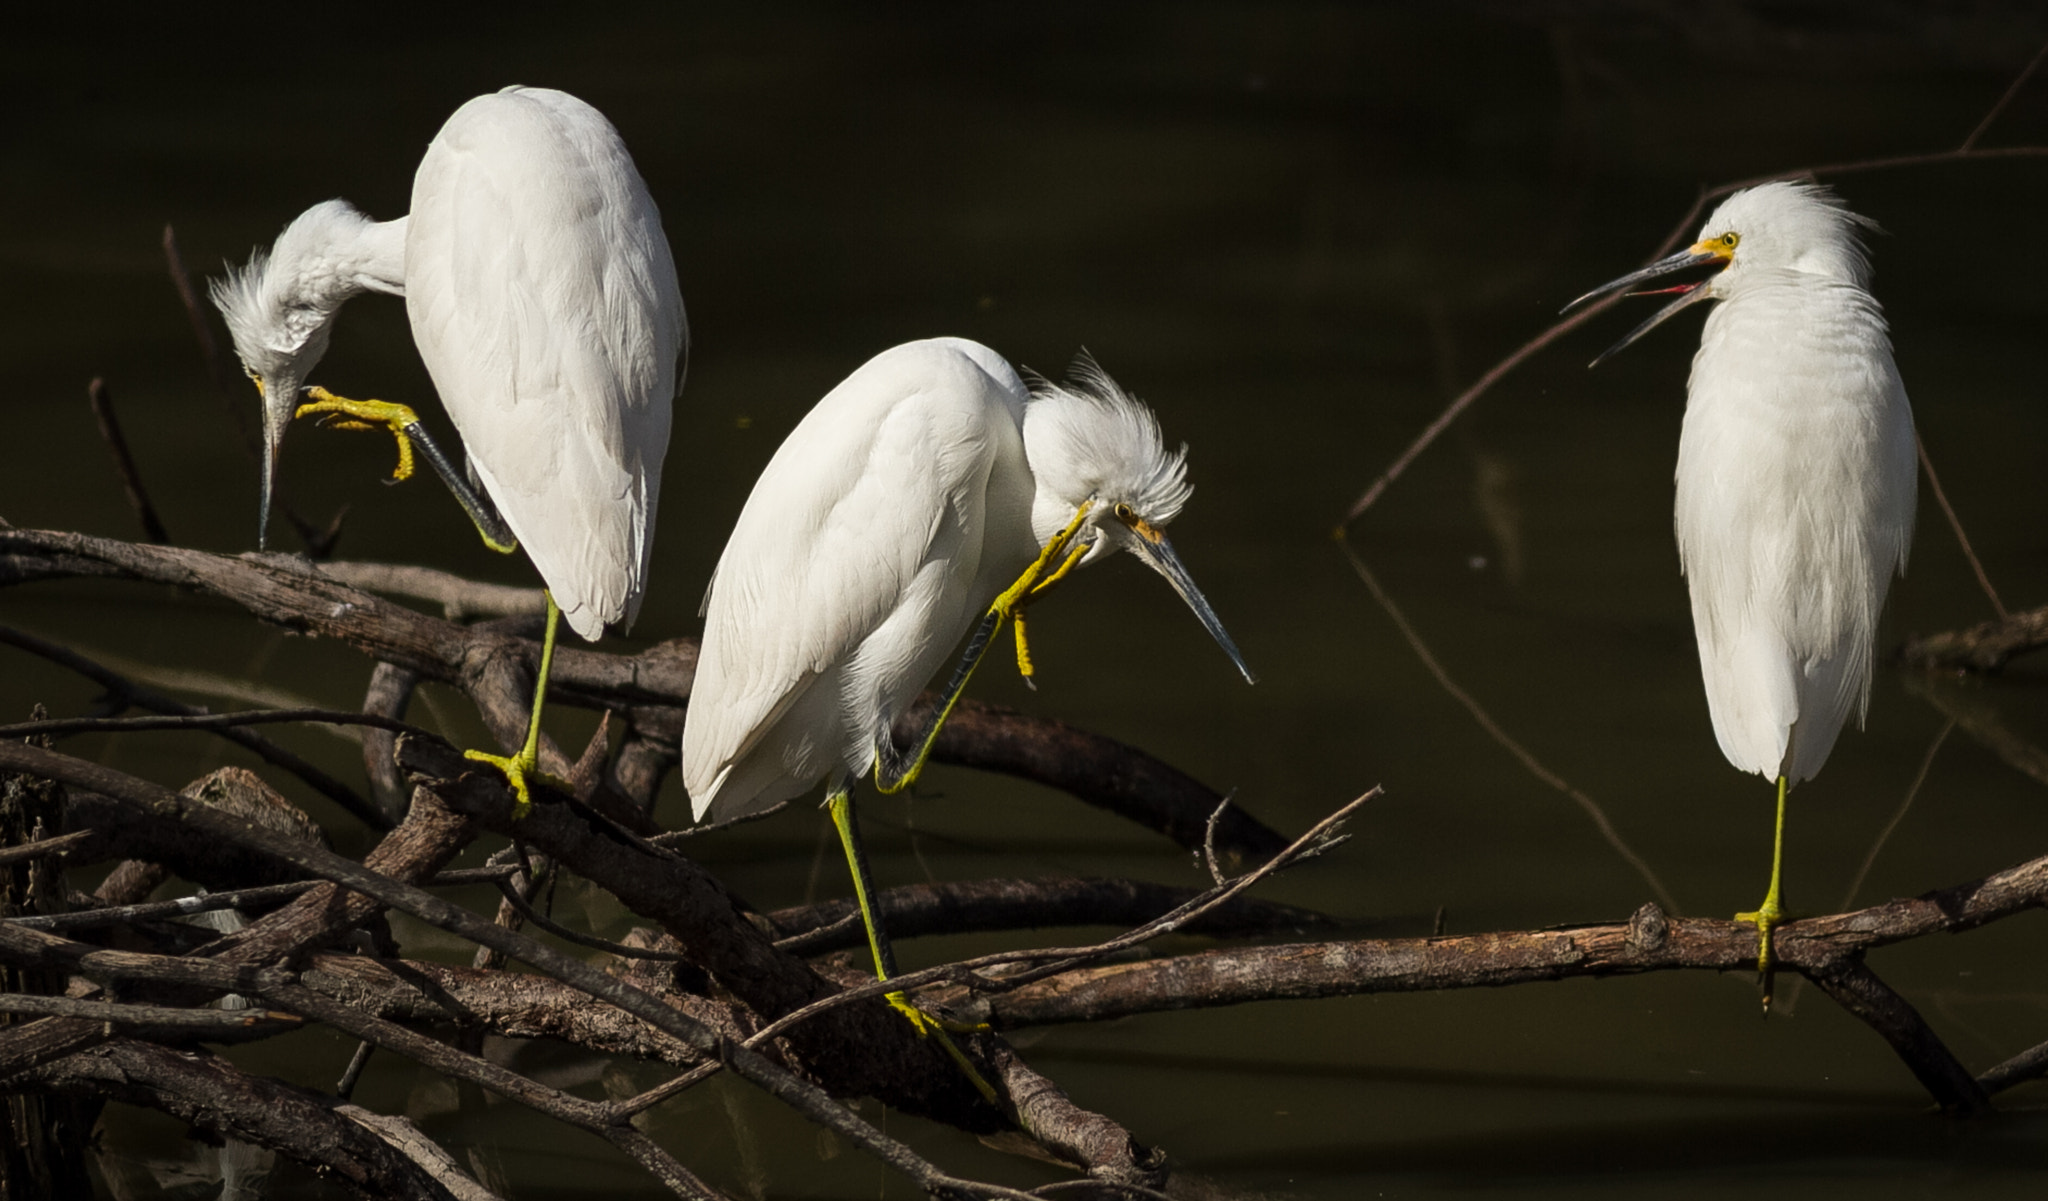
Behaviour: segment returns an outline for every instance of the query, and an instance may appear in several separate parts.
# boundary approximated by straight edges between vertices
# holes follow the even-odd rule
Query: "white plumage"
[[[314,206],[288,226],[273,248],[213,287],[242,361],[265,395],[265,514],[277,449],[342,303],[363,290],[405,295],[416,344],[469,456],[471,469],[543,578],[572,628],[588,640],[632,623],[645,590],[662,466],[688,333],[676,274],[658,212],[617,133],[597,109],[556,90],[515,87],[468,101],[445,122],[416,173],[410,217],[377,224],[339,200]]]
[[[977,343],[935,338],[878,354],[825,396],[784,440],[755,485],[716,568],[682,744],[683,777],[698,819],[715,807],[722,818],[752,812],[806,791],[830,774],[860,775],[871,765],[875,738],[943,663],[986,604],[1030,563],[1036,548],[1030,537],[1031,486],[1020,429],[1029,392],[1009,364]]]
[[[1127,547],[1169,578],[1235,660],[1239,657],[1160,533],[1188,498],[1183,453],[1164,450],[1155,418],[1083,356],[1067,387],[1038,381],[1032,390],[998,354],[969,340],[943,338],[905,344],[877,355],[824,397],[787,437],[756,483],[716,569],[682,745],[683,776],[697,816],[736,817],[803,793],[825,778],[836,791],[874,765],[877,745],[905,704],[928,682],[991,603],[1088,502],[1093,504],[1076,538],[1091,547],[1083,563]]]
[[[1737,768],[1796,784],[1818,773],[1847,717],[1867,709],[1876,625],[1893,575],[1904,570],[1914,519],[1917,465],[1912,416],[1854,226],[1859,220],[1822,188],[1781,182],[1736,194],[1710,217],[1705,237],[1734,230],[1740,241],[1730,265],[1706,286],[1721,302],[1710,312],[1693,366],[1677,464],[1676,532],[1691,599],[1707,695],[1719,746]]]
[[[1690,590],[1710,711],[1722,750],[1737,768],[1796,783],[1818,773],[1848,715],[1866,708],[1876,624],[1893,574],[1904,570],[1915,506],[1916,454],[1910,406],[1893,361],[1881,308],[1867,290],[1869,268],[1853,227],[1860,221],[1823,188],[1781,182],[1736,194],[1710,217],[1703,239],[1733,230],[1740,242],[1728,267],[1705,286],[1721,302],[1709,315],[1693,367],[1677,469],[1676,531]]]
[[[1912,419],[1855,227],[1871,224],[1847,210],[1829,189],[1781,181],[1734,193],[1709,217],[1696,244],[1574,302],[1695,265],[1720,264],[1723,270],[1701,282],[1664,290],[1682,294],[1600,357],[1607,358],[1682,308],[1706,299],[1722,301],[1708,317],[1692,370],[1678,460],[1675,529],[1690,594],[1707,698],[1719,746],[1732,764],[1778,782],[1771,882],[1762,904],[1735,920],[1757,926],[1765,1011],[1770,1005],[1773,929],[1784,920],[1782,871],[1787,791],[1820,771],[1849,713],[1867,708],[1875,630],[1893,574],[1904,569],[1913,524],[1917,454]]]
[[[1690,288],[1604,355],[1611,355],[1682,307],[1715,299],[1692,369],[1677,466],[1676,535],[1690,594],[1707,698],[1719,745],[1735,767],[1794,784],[1818,773],[1849,714],[1867,707],[1876,626],[1893,575],[1904,569],[1913,523],[1917,458],[1910,406],[1895,366],[1881,308],[1868,290],[1870,270],[1856,227],[1870,226],[1821,186],[1778,181],[1733,194],[1715,210],[1691,248],[1596,290],[1583,300],[1685,267],[1719,262],[1725,269]]]

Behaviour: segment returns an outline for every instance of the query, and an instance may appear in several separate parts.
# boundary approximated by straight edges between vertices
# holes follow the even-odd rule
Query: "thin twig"
[[[1845,891],[1837,909],[1846,911],[1850,907],[1882,850],[1911,808],[1930,773],[1932,765],[1957,723],[1952,717],[1945,724],[1929,746],[1897,809],[1879,833]]]
[[[100,433],[109,450],[130,506],[135,513],[148,541],[160,545],[169,544],[171,540],[147,493],[114,409],[111,395],[102,378],[94,377],[88,385],[88,400]]]
[[[1931,490],[1980,586],[1990,601],[2000,621],[2010,618],[2009,612],[1992,584],[1943,488],[1922,440],[1916,430],[1916,447],[1920,465],[1929,483]]]
[[[1046,879],[997,879],[905,885],[881,891],[871,898],[872,909],[896,942],[927,935],[1087,925],[1129,925],[1149,921],[1197,896],[1197,890],[1117,878],[1066,877]],[[865,931],[859,905],[850,897],[779,910],[763,915],[777,933],[776,948],[803,957],[864,945]],[[1312,910],[1242,898],[1182,927],[1181,932],[1212,937],[1239,937],[1338,925],[1336,919]]]
[[[16,863],[39,858],[64,855],[78,844],[92,839],[95,835],[91,830],[79,830],[67,834],[33,840],[14,846],[0,848],[0,868]]]
[[[1350,564],[1408,644],[1446,693],[1465,707],[1480,728],[1537,779],[1569,797],[1594,824],[1602,839],[1643,879],[1667,913],[1677,915],[1681,910],[1654,870],[1618,832],[1597,802],[1543,765],[1536,757],[1503,729],[1480,703],[1456,683],[1380,584],[1347,539],[1340,539],[1340,545]]]
[[[618,957],[669,962],[689,962],[689,956],[681,953],[633,946],[580,932],[561,925],[537,911],[521,893],[514,879],[508,877],[496,881],[503,899],[527,921],[551,934],[577,945],[606,952]],[[516,874],[524,875],[523,869]]]
[[[249,421],[226,369],[205,310],[194,287],[177,242],[174,227],[168,223],[164,227],[162,242],[168,272],[188,319],[195,341],[199,347],[207,376],[223,405],[223,409],[250,461],[259,463],[261,449],[256,430]]]
[[[58,718],[0,726],[0,740],[90,732],[113,733],[161,730],[193,730],[214,731],[254,725],[305,723],[369,726],[406,734],[427,733],[408,723],[376,714],[315,708],[297,708],[244,711],[220,714],[203,713],[129,718]]]
[[[1960,145],[1959,150],[1965,153],[1973,150],[1977,142],[2014,99],[2048,56],[2048,42],[2042,47]]]
[[[1646,262],[1664,256],[1699,220],[1708,202],[1758,184],[1792,178],[1819,178],[1953,162],[2009,158],[2048,157],[2048,146],[2025,146],[1978,150],[1973,143],[2033,72],[2042,58],[2038,54],[1965,142],[1955,150],[1885,157],[1787,170],[1723,184],[1703,190]],[[1501,360],[1447,407],[1356,500],[1337,527],[1340,533],[1376,504],[1390,485],[1475,401],[1534,354],[1621,299],[1613,295],[1556,322]]]
[[[1091,1194],[1119,1195],[1142,1198],[1146,1201],[1175,1201],[1169,1193],[1124,1182],[1091,1179],[1053,1182],[1033,1189],[1033,1194],[1040,1197],[1051,1197],[1068,1192],[1081,1192]]]
[[[1380,795],[1382,790],[1376,786],[1335,811],[1263,864],[1223,885],[1206,891],[1161,917],[1104,942],[1087,946],[999,952],[920,971],[909,972],[843,990],[783,1015],[748,1038],[743,1045],[756,1048],[819,1013],[893,992],[908,992],[939,981],[964,980],[992,987],[1016,987],[1138,945],[1176,929],[1224,903],[1273,874],[1325,852],[1345,839],[1336,831],[1364,804]],[[1038,964],[995,981],[983,974],[986,969],[1021,964]],[[707,1064],[686,1074],[698,1080],[716,1070],[717,1065]],[[686,1088],[678,1079],[670,1085]]]
[[[704,822],[651,836],[648,840],[651,844],[666,849],[671,849],[691,839],[767,819],[779,814],[790,805],[791,801],[785,800],[763,810],[749,812],[732,818]]]
[[[98,683],[125,708],[132,706],[183,717],[206,716],[208,711],[145,687],[111,669],[71,649],[14,628],[0,625],[0,641],[37,655]],[[288,771],[374,828],[388,831],[396,820],[382,814],[352,789],[302,757],[253,732],[238,728],[217,729],[219,735]]]
[[[321,880],[309,880],[200,894],[164,901],[43,915],[25,915],[0,919],[0,923],[47,932],[69,932],[162,919],[176,918],[229,909],[249,909],[292,898],[326,882]],[[509,866],[446,870],[427,883],[428,887],[445,887],[485,883],[496,883],[519,871]],[[95,833],[87,829],[64,839],[88,837]]]
[[[1206,823],[1202,852],[1203,861],[1215,886],[1221,887],[1226,884],[1226,877],[1217,858],[1215,847],[1215,834],[1218,823],[1224,812],[1229,806],[1235,794],[1234,790],[1219,801]]]
[[[350,1099],[375,1049],[375,1044],[367,1039],[362,1039],[343,1073],[335,1085],[334,1092],[336,1096],[344,1100]]]

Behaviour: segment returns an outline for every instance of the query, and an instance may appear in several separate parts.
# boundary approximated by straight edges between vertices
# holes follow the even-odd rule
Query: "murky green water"
[[[754,475],[803,409],[872,352],[918,336],[965,334],[1048,372],[1085,344],[1190,444],[1197,493],[1174,538],[1262,678],[1247,689],[1158,581],[1128,561],[1093,570],[1035,622],[1044,686],[1035,696],[989,672],[978,693],[1125,738],[1224,788],[1288,831],[1382,783],[1349,848],[1269,889],[1391,934],[1514,928],[1623,917],[1652,893],[1569,800],[1522,769],[1432,680],[1327,535],[1350,501],[1462,384],[1545,325],[1560,303],[1645,257],[1702,185],[1797,165],[1939,149],[1958,143],[2048,34],[2048,18],[2017,4],[1940,17],[1853,6],[1567,7],[1219,5],[726,10],[698,6],[451,16],[422,5],[377,18],[263,11],[247,26],[178,15],[12,34],[0,47],[10,130],[0,162],[0,353],[10,397],[0,514],[14,524],[135,535],[83,399],[88,378],[106,376],[174,538],[229,552],[252,545],[256,485],[206,380],[157,247],[168,220],[197,270],[244,255],[310,202],[342,194],[381,218],[401,211],[420,149],[461,99],[515,81],[571,89],[615,119],[665,212],[697,338],[664,490],[659,569],[635,639],[691,633],[706,574]],[[1996,1119],[1960,1125],[1928,1118],[1912,1079],[1872,1034],[1810,991],[1760,1023],[1749,979],[1673,976],[1487,992],[1245,1007],[1019,1035],[1031,1062],[1224,1191],[1292,1196],[1525,1195],[1699,1197],[1830,1185],[1877,1197],[2038,1195],[2048,1178],[2042,1085],[2007,1094]],[[1696,318],[1679,321],[1592,375],[1582,365],[1632,320],[1615,314],[1511,376],[1355,526],[1352,541],[1451,674],[1545,765],[1591,796],[1689,914],[1751,906],[1767,872],[1769,789],[1723,762],[1709,729],[1669,527],[1670,477]],[[1882,222],[1877,281],[1924,438],[1992,576],[2015,607],[2048,599],[2039,221],[2048,161],[1935,166],[1842,180],[1852,206]],[[866,806],[882,882],[1085,871],[1195,883],[1187,856],[1042,789],[945,770],[913,802]],[[359,701],[366,666],[343,648],[283,638],[219,607],[151,590],[63,584],[0,594],[0,620],[163,671],[242,679],[335,706]],[[1891,671],[1878,678],[1867,735],[1845,735],[1823,776],[1795,795],[1788,868],[1796,906],[1834,909],[1901,803],[1944,718]],[[1966,880],[2048,849],[2042,789],[1957,732],[1852,898],[1863,903]],[[2043,924],[2032,917],[1880,953],[1873,962],[1979,1070],[2048,1036]],[[351,504],[344,553],[526,583],[430,484],[384,489],[389,441],[298,429],[285,465],[294,498],[317,516]],[[741,1087],[710,1087],[662,1112],[657,1133],[722,1188],[784,1196],[907,1195],[904,1184]],[[390,1068],[364,1090],[538,1196],[638,1195],[646,1186],[605,1148],[506,1105],[477,1106]],[[704,853],[757,904],[790,903],[843,888],[820,818],[796,811]],[[1895,590],[1887,637],[1977,622],[1990,612],[1938,514],[1925,503],[1911,575]],[[352,304],[320,377],[340,392],[427,397],[397,303]],[[218,743],[151,735],[71,747],[171,784],[221,761]],[[0,676],[0,711],[82,709],[90,687],[14,653]],[[2026,666],[1963,690],[2029,739],[2048,729],[2043,671]],[[956,1171],[1035,1184],[1040,1169],[896,1116],[887,1125]],[[314,1032],[243,1053],[266,1070],[325,1087],[351,1047]],[[2048,142],[2048,79],[2016,101],[1985,143]],[[184,1156],[171,1123],[127,1116],[121,1137],[137,1158]],[[649,1076],[532,1054],[529,1063],[596,1090]],[[337,772],[353,770],[353,747],[317,731],[287,739]],[[903,946],[916,964],[998,941]]]

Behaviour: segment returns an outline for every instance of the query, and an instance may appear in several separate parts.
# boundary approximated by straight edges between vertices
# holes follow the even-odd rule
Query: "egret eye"
[[[1116,518],[1127,525],[1137,522],[1137,516],[1131,506],[1126,503],[1120,502],[1113,507],[1113,512]]]
[[[1735,249],[1740,240],[1740,235],[1732,231],[1722,235],[1719,241],[1726,248],[1730,250]]]

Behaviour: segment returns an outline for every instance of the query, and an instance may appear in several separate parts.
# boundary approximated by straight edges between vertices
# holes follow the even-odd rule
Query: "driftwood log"
[[[695,646],[679,639],[627,657],[573,646],[558,652],[552,699],[603,710],[618,746],[553,757],[570,788],[539,787],[534,810],[515,825],[503,779],[402,720],[412,686],[427,679],[461,688],[505,742],[522,734],[535,646],[517,600],[432,573],[337,569],[282,556],[231,557],[61,533],[0,529],[0,586],[83,576],[195,591],[306,635],[341,640],[365,654],[366,713],[208,715],[24,633],[0,630],[0,640],[98,680],[115,715],[62,716],[0,729],[0,776],[51,816],[11,829],[0,872],[38,874],[41,900],[0,919],[0,1092],[57,1108],[23,1119],[32,1133],[89,1119],[106,1100],[154,1106],[216,1137],[263,1145],[308,1165],[354,1196],[490,1197],[411,1124],[349,1104],[345,1091],[252,1078],[206,1049],[321,1023],[603,1139],[680,1197],[721,1195],[637,1129],[635,1116],[717,1071],[732,1071],[941,1197],[1020,1195],[949,1175],[838,1102],[858,1095],[971,1132],[1023,1140],[1082,1174],[1066,1184],[1129,1197],[1164,1185],[1167,1161],[1112,1117],[1080,1108],[1003,1040],[1003,1031],[1164,1010],[1358,993],[1500,986],[1571,977],[1754,967],[1755,930],[1729,922],[1673,918],[1649,904],[1626,922],[1569,929],[1414,939],[1340,939],[1327,918],[1240,895],[1264,876],[1340,842],[1324,826],[1291,843],[1170,766],[1089,732],[970,702],[939,743],[943,759],[1050,783],[1204,853],[1219,886],[1201,894],[1120,880],[973,881],[893,890],[879,900],[897,936],[1068,924],[1137,926],[1110,943],[999,954],[898,977],[927,1007],[988,1028],[956,1039],[998,1097],[988,1104],[953,1063],[882,1004],[882,985],[830,957],[862,937],[846,900],[772,913],[750,912],[648,816],[688,700]],[[1965,1115],[2048,1067],[2048,1044],[1974,1076],[1863,959],[1869,949],[1934,933],[1963,931],[2048,902],[2048,858],[1916,899],[1786,924],[1777,935],[1783,970],[1807,977],[1881,1036],[1944,1110]],[[320,794],[347,793],[346,812],[380,837],[360,862],[335,854],[255,772],[218,773],[182,792],[63,753],[47,740],[83,731],[170,727],[228,737]],[[641,1096],[594,1103],[543,1085],[474,1053],[482,1034],[560,1040],[594,1053],[672,1065],[679,1074]],[[543,871],[567,870],[606,890],[648,924],[621,944],[563,929],[528,903]],[[317,775],[260,736],[259,725],[307,718],[364,724],[369,787]],[[409,959],[381,924],[396,909],[487,950],[468,968]],[[505,894],[495,922],[437,897],[430,888],[483,880]],[[1144,957],[1142,943],[1166,931],[1258,940],[1191,954]],[[344,579],[389,586],[487,620],[464,626],[360,591]],[[96,896],[52,891],[64,868],[123,861]],[[457,854],[488,833],[520,847],[483,869],[444,870]],[[146,894],[172,870],[227,897],[146,904]],[[173,918],[232,903],[249,920],[231,934],[201,930]],[[594,951],[570,955],[519,932],[530,921]],[[231,993],[250,1008],[210,1008]]]

